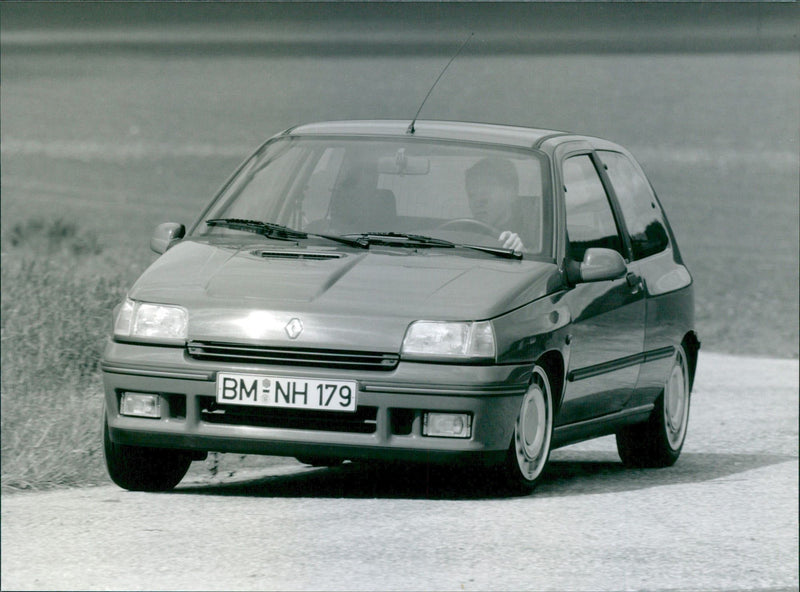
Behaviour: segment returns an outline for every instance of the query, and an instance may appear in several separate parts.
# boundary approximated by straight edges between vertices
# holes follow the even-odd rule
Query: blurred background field
[[[93,482],[104,479],[97,434],[101,402],[96,362],[111,323],[111,310],[134,279],[155,257],[146,247],[154,225],[166,220],[190,223],[238,163],[265,138],[294,124],[316,120],[358,118],[410,118],[454,49],[472,30],[476,34],[438,85],[420,117],[508,123],[568,130],[607,137],[632,149],[648,173],[667,212],[696,283],[698,329],[706,351],[781,357],[798,357],[798,142],[800,135],[800,57],[797,50],[796,5],[640,4],[635,5],[293,4],[26,4],[0,3],[2,274],[2,483],[4,488]]]

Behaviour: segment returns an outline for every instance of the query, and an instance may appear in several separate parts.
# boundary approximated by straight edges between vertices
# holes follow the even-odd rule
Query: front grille
[[[231,362],[307,366],[342,369],[352,369],[390,371],[396,367],[399,361],[399,355],[395,354],[355,351],[311,349],[277,348],[210,342],[191,341],[187,346],[188,354],[195,359]]]
[[[359,406],[354,413],[255,407],[223,405],[217,403],[213,397],[199,397],[201,422],[218,424],[320,431],[370,434],[375,433],[377,424],[377,407]]]

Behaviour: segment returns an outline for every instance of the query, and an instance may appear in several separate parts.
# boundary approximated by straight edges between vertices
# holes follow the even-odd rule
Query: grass
[[[72,221],[35,217],[13,225],[2,237],[2,294],[0,314],[2,330],[0,397],[2,404],[0,419],[0,440],[2,451],[0,486],[4,492],[99,484],[108,482],[102,451],[101,428],[103,392],[99,363],[112,320],[112,311],[146,263],[146,257],[134,257],[127,267],[118,263],[130,255],[126,247],[106,247],[96,233]],[[193,466],[189,477],[203,475],[210,478],[223,474],[231,476],[243,468],[263,466],[268,459],[211,453],[207,462]]]
[[[2,489],[19,489],[92,483],[104,479],[99,436],[102,396],[98,364],[111,321],[111,309],[122,299],[131,277],[113,264],[108,253],[103,253],[98,238],[71,222],[34,218],[16,226],[3,236],[2,277],[2,380],[1,384],[2,410],[0,433],[2,444]]]
[[[798,200],[798,174],[796,165],[780,165],[770,170],[757,161],[728,166],[705,166],[693,163],[672,163],[657,169],[652,162],[648,172],[668,215],[685,261],[695,280],[696,323],[705,351],[773,357],[798,357]]]

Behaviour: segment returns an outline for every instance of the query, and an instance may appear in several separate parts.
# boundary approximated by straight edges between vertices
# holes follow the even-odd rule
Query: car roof
[[[548,137],[566,135],[573,135],[561,131],[505,125],[437,120],[419,120],[414,122],[414,137],[423,138],[470,141],[525,147],[533,147]],[[372,136],[405,136],[409,135],[410,120],[351,120],[321,122],[305,124],[286,130],[285,134],[298,135],[335,135]]]

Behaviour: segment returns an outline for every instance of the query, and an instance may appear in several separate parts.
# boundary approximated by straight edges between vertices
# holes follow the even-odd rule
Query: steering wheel
[[[444,222],[436,228],[438,230],[453,229],[453,227],[465,227],[466,230],[470,230],[470,228],[484,234],[497,238],[499,233],[497,229],[490,225],[477,219],[469,218],[460,218]]]

